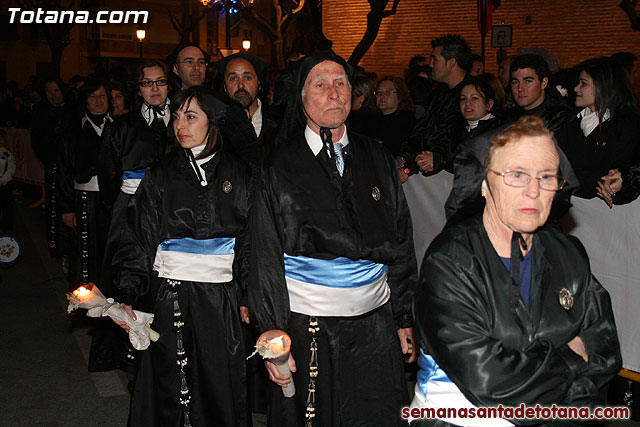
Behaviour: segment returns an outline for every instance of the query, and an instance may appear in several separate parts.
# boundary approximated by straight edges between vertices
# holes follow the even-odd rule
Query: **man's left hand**
[[[413,332],[413,328],[402,328],[397,330],[398,336],[399,336],[402,353],[406,355],[411,355],[405,360],[407,363],[411,363],[417,360],[417,350],[414,351],[414,344],[415,342]]]

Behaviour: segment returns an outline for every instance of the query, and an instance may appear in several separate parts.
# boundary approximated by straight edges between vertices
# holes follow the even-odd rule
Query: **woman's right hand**
[[[137,318],[131,306],[121,303],[121,308],[122,308],[126,311],[129,316],[133,321],[137,320]],[[122,321],[116,321],[114,320],[115,323],[126,331],[126,333],[129,333],[130,329],[130,327],[126,322]]]
[[[572,350],[577,354],[582,357],[585,362],[588,362],[588,356],[584,343],[580,337],[576,336],[570,341],[567,344],[571,350]]]
[[[596,190],[598,195],[605,201],[610,208],[612,207],[613,203],[613,196],[621,189],[623,184],[621,174],[618,169],[613,169],[609,171],[608,175],[601,177],[602,181],[598,183]]]
[[[265,360],[264,363],[269,375],[270,380],[282,387],[286,386],[288,384],[292,381],[292,374],[284,374],[279,372],[275,364],[269,360]],[[290,353],[289,355],[288,362],[289,368],[292,373],[296,371],[296,364],[294,359]]]
[[[63,222],[67,227],[71,228],[75,228],[77,225],[76,217],[75,213],[64,213],[60,216]]]

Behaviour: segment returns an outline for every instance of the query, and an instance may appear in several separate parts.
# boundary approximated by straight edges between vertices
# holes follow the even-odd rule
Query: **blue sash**
[[[330,260],[325,260],[301,256],[291,256],[284,253],[285,276],[306,283],[335,288],[355,288],[368,285],[379,279],[387,273],[388,269],[387,265],[375,263],[367,260],[359,260],[355,261],[344,257],[341,257]]]
[[[148,169],[149,168],[142,168],[144,169],[133,170],[129,170],[123,171],[122,180],[137,179],[142,179],[142,178]]]
[[[430,381],[452,382],[444,371],[440,368],[431,355],[426,355],[421,347],[420,349],[420,354],[418,360],[418,364],[420,368],[417,375],[417,383],[420,390],[426,397],[427,394],[427,383]]]
[[[159,246],[162,251],[179,252],[195,254],[214,255],[219,255],[234,254],[235,238],[219,238],[203,239],[182,238],[178,239],[165,239]]]

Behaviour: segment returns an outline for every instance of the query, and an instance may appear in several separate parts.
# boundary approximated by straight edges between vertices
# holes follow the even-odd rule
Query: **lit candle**
[[[272,362],[280,373],[285,374],[291,374],[288,362],[289,355],[291,347],[291,339],[284,331],[278,330],[271,330],[262,334],[259,338],[256,344],[256,350],[263,358]],[[295,394],[295,386],[292,377],[291,382],[282,388],[284,397],[293,397]]]
[[[106,298],[94,283],[89,284],[81,286],[72,292],[67,294],[67,298],[69,302],[68,309],[69,313],[78,308],[83,308],[88,310],[86,314],[90,317],[102,317],[107,316],[111,318],[115,321],[125,322],[129,327],[129,339],[135,349],[140,350],[147,349],[151,341],[157,341],[160,335],[149,326],[153,322],[154,314],[134,310],[136,320],[132,319],[122,306],[111,298]]]

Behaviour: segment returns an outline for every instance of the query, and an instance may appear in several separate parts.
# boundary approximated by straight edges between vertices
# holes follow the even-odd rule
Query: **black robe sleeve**
[[[121,264],[120,281],[116,285],[119,291],[118,301],[130,305],[134,305],[138,298],[146,294],[150,285],[150,279],[156,248],[159,242],[162,228],[162,214],[163,210],[162,201],[163,191],[161,181],[157,181],[154,174],[150,171],[142,179],[139,187],[129,204],[127,213],[128,227],[124,228],[122,233],[120,247],[114,259],[114,264]]]
[[[417,266],[415,254],[411,216],[399,176],[395,171],[395,161],[391,159],[390,168],[392,172],[391,176],[396,188],[396,232],[399,245],[395,262],[389,265],[388,280],[391,293],[391,300],[396,328],[407,328],[413,326],[411,308],[417,283]]]
[[[74,167],[76,159],[76,155],[74,147],[74,141],[77,136],[77,131],[71,131],[62,139],[59,146],[56,164],[57,164],[56,183],[56,194],[58,206],[58,211],[62,214],[75,212],[74,205]]]
[[[257,182],[252,204],[249,224],[251,259],[249,269],[249,278],[248,299],[250,311],[257,324],[260,331],[275,329],[285,329],[289,318],[289,301],[284,269],[284,251],[276,223],[278,217],[277,201],[271,199],[268,191],[271,184],[268,174],[264,169],[261,173],[261,179]]]
[[[127,138],[126,134],[127,126],[125,126],[123,121],[117,121],[111,126],[106,128],[104,132],[102,146],[101,144],[98,161],[98,173],[101,197],[101,201],[112,207],[119,193],[122,180],[122,165],[120,159],[122,155],[122,143]]]

